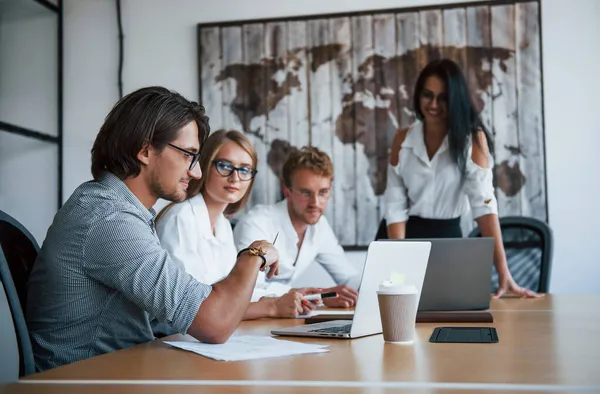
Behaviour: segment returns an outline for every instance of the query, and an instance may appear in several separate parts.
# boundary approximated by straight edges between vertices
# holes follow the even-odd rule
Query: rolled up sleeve
[[[177,332],[186,332],[194,319],[201,304],[210,294],[212,287],[197,281],[185,271],[183,266],[172,261],[167,251],[162,247],[147,224],[134,215],[126,212],[120,212],[111,217],[107,218],[91,227],[85,248],[84,271],[90,277],[115,290],[129,301],[147,312],[160,322],[168,323]]]
[[[490,156],[488,168],[483,168],[473,162],[469,153],[469,159],[466,164],[466,173],[464,185],[464,191],[468,198],[472,211],[474,219],[489,214],[498,214],[498,210],[497,201],[494,193],[493,180],[493,171],[492,173],[493,161]]]
[[[384,193],[385,209],[385,217],[388,225],[393,223],[404,222],[408,220],[409,214],[408,200],[407,191],[401,176],[397,173],[396,168],[388,163],[387,176],[387,185]]]

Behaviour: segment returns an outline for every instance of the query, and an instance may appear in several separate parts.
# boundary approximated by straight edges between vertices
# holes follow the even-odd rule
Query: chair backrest
[[[23,376],[31,374],[35,372],[35,365],[32,347],[23,311],[12,277],[10,269],[2,247],[0,245],[0,279],[10,312],[18,346],[18,366],[19,376]],[[3,309],[2,314],[6,313]],[[7,357],[11,357],[9,354]]]
[[[0,211],[0,247],[2,247],[21,305],[22,310],[26,309],[27,283],[32,269],[40,249],[38,244],[32,234],[18,221],[3,211]]]
[[[0,211],[0,275],[10,308],[19,347],[19,376],[35,373],[35,367],[33,353],[25,318],[27,287],[27,283],[32,269],[40,249],[38,243],[30,232],[18,221],[3,211]]]
[[[553,249],[553,235],[550,227],[544,222],[534,218],[518,216],[507,216],[499,219],[508,266],[513,277],[520,286],[542,293],[547,293],[549,288]],[[494,266],[492,277],[492,292],[498,289],[497,273]],[[477,226],[468,236],[477,237],[482,236]]]
[[[388,239],[387,226],[387,224],[386,219],[382,219],[380,222],[375,238],[375,241],[379,240]]]
[[[18,380],[19,376],[19,361],[20,361],[17,338],[15,332],[15,328],[10,307],[3,283],[0,281],[0,332],[2,336],[0,343],[0,383],[14,382]]]

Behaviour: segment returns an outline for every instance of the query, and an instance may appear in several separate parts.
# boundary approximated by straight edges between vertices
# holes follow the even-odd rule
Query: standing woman
[[[211,284],[219,281],[228,275],[235,264],[237,256],[231,225],[226,215],[232,215],[244,207],[249,197],[256,173],[257,155],[253,145],[243,133],[236,131],[217,131],[210,135],[202,148],[199,163],[203,176],[200,180],[190,179],[185,201],[171,204],[164,208],[156,219],[157,234],[163,247],[168,250],[172,260],[183,265],[188,273],[203,283]],[[316,306],[303,300],[302,294],[315,292],[319,289],[293,289],[280,297],[263,297],[255,302],[251,302],[244,318],[245,320],[266,317],[291,317],[308,312]]]
[[[385,192],[387,230],[389,238],[461,238],[460,218],[470,207],[483,236],[495,238],[494,264],[499,275],[499,288],[494,296],[499,297],[508,290],[520,296],[535,297],[540,295],[517,285],[508,269],[497,213],[497,203],[494,193],[492,167],[493,144],[492,140],[471,100],[465,78],[457,64],[447,58],[430,62],[422,71],[417,80],[413,98],[416,120],[411,126],[398,132],[393,139],[387,175],[387,188]]]

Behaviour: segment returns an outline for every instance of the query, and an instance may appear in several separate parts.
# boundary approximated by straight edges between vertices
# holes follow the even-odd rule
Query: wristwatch
[[[257,248],[253,247],[249,247],[244,249],[243,249],[238,253],[237,257],[239,257],[242,253],[247,252],[251,255],[260,257],[263,261],[263,262],[260,267],[260,269],[263,269],[266,265],[266,260],[265,255],[268,253],[259,247]]]

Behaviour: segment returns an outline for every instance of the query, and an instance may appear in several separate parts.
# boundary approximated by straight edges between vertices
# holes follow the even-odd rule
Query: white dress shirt
[[[231,225],[224,215],[219,216],[212,231],[207,207],[202,195],[198,194],[197,196],[174,205],[157,221],[156,228],[158,236],[163,247],[169,252],[171,259],[183,265],[188,273],[201,282],[207,284],[212,284],[222,279],[228,275],[236,263],[237,257]]]
[[[462,183],[460,170],[453,160],[449,149],[448,136],[446,136],[442,144],[431,160],[429,159],[424,139],[423,123],[417,121],[410,126],[399,153],[399,160],[396,166],[388,165],[387,185],[385,193],[386,219],[388,224],[407,221],[410,215],[431,219],[449,219],[456,218],[468,212],[470,206],[474,218],[493,213],[497,214],[497,203],[494,193],[492,168],[494,163],[491,154],[488,158],[488,168],[483,168],[474,163],[471,156],[472,152],[471,142],[469,140],[465,176]]]
[[[287,199],[273,205],[257,205],[240,218],[234,229],[234,237],[236,246],[238,250],[248,247],[253,241],[262,239],[272,242],[279,231],[275,246],[279,253],[279,275],[266,280],[264,273],[260,273],[255,294],[260,294],[261,289],[265,295],[281,295],[289,290],[293,281],[297,278],[315,261],[323,266],[338,285],[346,284],[358,273],[347,259],[344,251],[324,215],[315,225],[308,225],[303,242],[299,251],[297,245],[299,239],[288,214]]]

